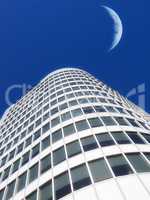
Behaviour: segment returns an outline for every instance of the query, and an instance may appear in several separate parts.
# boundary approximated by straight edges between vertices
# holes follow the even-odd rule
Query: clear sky
[[[150,97],[149,77],[150,57],[150,1],[148,0],[75,0],[1,0],[0,3],[0,115],[7,107],[5,100],[5,92],[10,85],[17,84],[29,84],[34,85],[47,74],[57,68],[65,66],[80,66],[124,95],[133,88],[145,82],[146,90],[146,110],[150,111],[149,99]],[[122,39],[120,43],[112,52],[108,53],[108,48],[110,47],[113,36],[113,24],[111,19],[101,5],[105,5],[110,7],[116,11],[122,20],[124,30]],[[14,101],[18,99],[20,95],[19,90],[14,90],[10,97]],[[137,102],[137,98],[133,97],[132,100]]]

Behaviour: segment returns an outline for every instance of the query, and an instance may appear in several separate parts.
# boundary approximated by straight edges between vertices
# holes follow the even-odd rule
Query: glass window
[[[91,118],[87,120],[89,121],[91,128],[93,128],[103,126],[103,125],[99,118],[97,116],[96,118]]]
[[[96,142],[96,141],[93,136],[88,136],[90,137],[82,138],[81,140],[83,147],[84,151],[89,151],[93,149],[98,148],[98,146]]]
[[[54,118],[51,122],[51,127],[53,127],[59,124],[60,123],[60,119],[61,118],[58,117]]]
[[[150,153],[148,152],[144,153],[144,154],[149,161],[150,161]]]
[[[117,121],[119,125],[124,126],[128,126],[128,124],[123,117],[114,117],[116,121]]]
[[[103,147],[104,146],[108,146],[116,144],[115,143],[111,137],[108,133],[100,133],[102,134],[97,134],[96,136],[98,141],[101,147],[102,146]]]
[[[129,139],[127,137],[123,132],[113,132],[111,133],[114,138],[118,144],[130,144],[131,143]]]
[[[74,106],[78,104],[77,100],[73,100],[69,102],[69,106],[72,107],[70,106]],[[71,96],[74,97],[74,96],[75,95]]]
[[[67,136],[72,134],[75,133],[75,129],[73,124],[69,124],[71,125],[68,125],[63,128],[64,136]]]
[[[140,127],[134,119],[127,118],[127,119],[130,123],[132,126],[136,127]]]
[[[52,133],[52,141],[53,143],[57,142],[57,141],[62,139],[62,133],[61,129],[58,130]]]
[[[52,183],[50,182],[48,182],[45,184],[41,187],[40,186],[39,200],[52,200]]]
[[[106,112],[106,111],[103,106],[94,106],[94,107],[97,113],[98,112]]]
[[[32,158],[39,154],[40,148],[40,144],[37,144],[36,146],[32,148]]]
[[[57,150],[53,152],[53,162],[54,166],[58,164],[66,159],[64,148],[65,147],[62,147]]]
[[[65,109],[68,108],[67,103],[63,103],[65,104],[61,104],[59,107],[60,111]]]
[[[50,136],[47,136],[46,138],[42,140],[42,151],[50,146]]]
[[[14,150],[10,152],[9,156],[9,160],[12,160],[10,159],[14,158],[15,152],[15,148]]]
[[[139,133],[133,132],[127,132],[128,136],[132,139],[134,143],[139,144],[145,144],[145,143],[142,139],[138,134]]]
[[[15,181],[17,180],[15,180],[9,184],[7,188],[7,191],[5,199],[7,199],[7,200],[11,198],[13,196],[15,187]]]
[[[73,116],[74,117],[81,116],[83,114],[80,108],[76,109],[71,111]]]
[[[71,169],[71,173],[72,179],[74,190],[77,190],[86,186],[90,184],[91,184],[91,182],[87,169],[86,165],[81,165],[77,167]]]
[[[75,141],[73,142],[66,145],[66,146],[68,157],[71,157],[81,153],[81,149],[79,143],[79,141]]]
[[[82,131],[89,128],[88,124],[86,120],[82,120],[80,121],[79,121],[75,123],[76,125],[77,131]]]
[[[112,177],[112,175],[107,165],[107,164],[104,159],[101,159],[97,160],[89,162],[90,169],[94,180],[94,182],[98,182],[103,180],[108,179]]]
[[[42,122],[41,118],[37,120],[35,125],[36,125],[37,128]]]
[[[40,137],[41,133],[41,129],[40,129],[33,134],[34,136],[33,140],[35,141],[36,140]]]
[[[20,159],[17,160],[13,163],[12,174],[18,170],[20,162]]]
[[[148,163],[140,153],[135,153],[131,154],[126,154],[127,157],[137,172],[150,172],[150,165]]]
[[[6,189],[2,189],[0,192],[0,199],[2,200],[3,199],[4,191]]]
[[[25,188],[26,181],[27,173],[26,171],[25,173],[20,176],[19,175],[17,187],[17,192],[18,192],[23,189]]]
[[[10,167],[12,166],[7,167],[4,171],[3,178],[2,180],[6,180],[4,179],[8,178],[10,170]]]
[[[58,111],[58,107],[54,108],[51,110],[51,115],[53,115],[57,113]]]
[[[29,169],[29,183],[30,183],[35,180],[38,176],[38,163],[36,164],[32,167]]]
[[[116,176],[120,176],[127,175],[133,173],[132,169],[131,168],[128,163],[122,155],[115,155],[117,156],[112,156],[108,157],[108,160],[114,173]]]
[[[84,107],[82,108],[85,115],[86,114],[94,113],[94,109],[91,107]]]
[[[22,160],[22,166],[26,164],[29,160],[30,152],[28,152],[24,154]]]
[[[71,188],[69,179],[68,172],[66,172],[62,174],[56,177],[55,177],[54,181],[55,195],[56,200],[59,199],[68,194],[71,192]]]
[[[32,136],[30,137],[27,139],[26,138],[25,147],[29,146],[32,142]]]
[[[84,98],[80,99],[78,99],[79,103],[80,104],[84,104],[88,103],[88,100]]]
[[[42,134],[46,133],[50,128],[50,123],[45,124],[42,128]]]
[[[116,124],[112,117],[106,116],[102,117],[101,118],[106,126],[109,126],[116,125]]]
[[[23,144],[25,143],[21,143],[17,148],[17,154],[21,152],[23,149]]]
[[[41,174],[45,172],[51,168],[51,154],[48,155],[41,160]]]
[[[109,106],[105,106],[105,107],[108,112],[112,112],[115,113],[117,111],[113,108],[115,107]]]
[[[150,143],[150,134],[142,133],[141,133],[144,138]]]
[[[61,117],[62,122],[63,122],[70,119],[71,117],[71,116],[70,112],[67,112],[61,115]]]
[[[37,198],[37,191],[32,192],[28,197],[27,195],[26,200],[36,200]]]
[[[50,114],[48,113],[50,112],[46,113],[43,117],[43,121],[44,121],[48,119]]]

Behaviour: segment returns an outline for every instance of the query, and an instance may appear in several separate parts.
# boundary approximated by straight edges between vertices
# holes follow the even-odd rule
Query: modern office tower
[[[60,199],[67,200],[134,200],[150,200],[150,134],[149,115],[113,90],[83,70],[74,68],[64,68],[51,73],[14,105],[7,109],[0,122],[0,200],[56,200]]]

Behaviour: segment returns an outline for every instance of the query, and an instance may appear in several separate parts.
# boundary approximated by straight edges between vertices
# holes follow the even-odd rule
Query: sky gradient
[[[124,1],[120,0],[68,0],[26,0],[22,1],[18,0],[2,0],[0,3],[0,106],[0,116],[7,107],[5,99],[5,93],[8,87],[14,84],[25,84],[34,86],[42,78],[55,69],[65,66],[80,66],[85,70],[92,74],[102,81],[118,91],[124,96],[132,89],[145,82],[146,92],[146,111],[150,111],[149,101],[150,97],[149,76],[150,58],[149,54],[150,50],[150,1],[146,0],[144,2],[141,0],[135,1],[128,0]],[[113,22],[105,10],[101,6],[103,5],[110,7],[116,11],[122,20],[124,32],[120,43],[113,51],[108,52],[113,36]],[[14,90],[11,96],[12,101],[16,101],[21,95],[20,90]],[[137,96],[130,98],[137,104]]]

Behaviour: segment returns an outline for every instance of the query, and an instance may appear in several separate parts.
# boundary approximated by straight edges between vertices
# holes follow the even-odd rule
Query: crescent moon
[[[109,51],[113,50],[119,43],[122,37],[123,31],[123,27],[122,22],[118,14],[112,9],[106,6],[102,6],[107,12],[112,19],[114,23],[114,30],[113,41],[110,48],[109,47]]]

